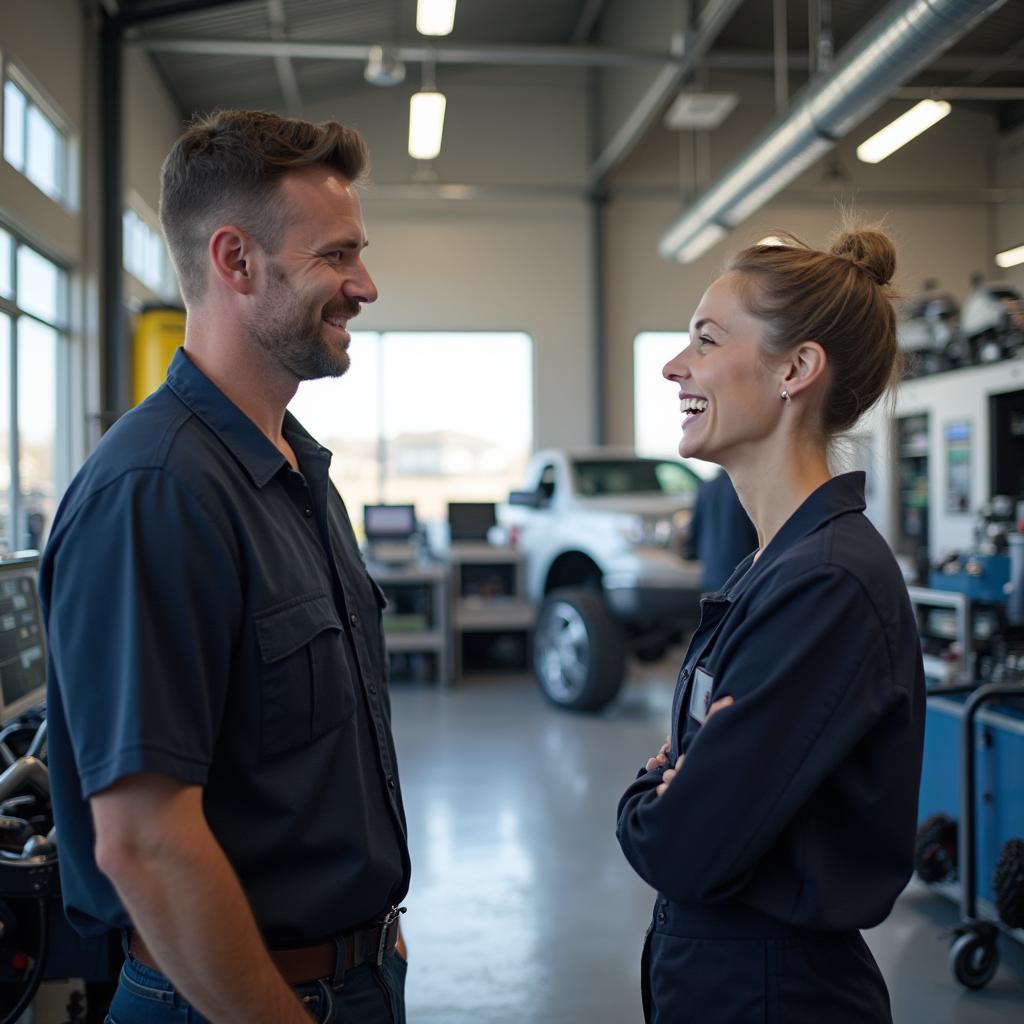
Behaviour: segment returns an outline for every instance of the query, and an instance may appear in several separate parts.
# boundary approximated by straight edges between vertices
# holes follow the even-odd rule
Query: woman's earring
[[[790,395],[787,389],[783,389],[780,394],[780,399],[786,402],[790,402]]]

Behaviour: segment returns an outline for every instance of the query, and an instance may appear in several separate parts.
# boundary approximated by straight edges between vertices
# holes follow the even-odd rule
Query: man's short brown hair
[[[357,131],[334,120],[318,124],[259,111],[225,110],[196,118],[173,146],[162,167],[160,219],[186,303],[202,300],[207,284],[206,250],[211,233],[221,224],[232,223],[248,232],[269,253],[277,252],[289,213],[277,190],[281,178],[289,172],[318,164],[333,168],[350,181],[358,181],[367,165],[367,148]]]

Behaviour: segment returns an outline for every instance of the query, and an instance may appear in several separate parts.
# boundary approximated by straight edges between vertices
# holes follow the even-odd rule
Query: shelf
[[[450,549],[451,613],[454,674],[457,680],[467,673],[475,678],[483,671],[474,661],[486,665],[488,671],[507,671],[526,662],[530,634],[536,617],[536,605],[525,599],[525,557],[521,551],[485,544],[455,544]]]
[[[388,650],[396,652],[425,651],[430,650],[434,651],[443,650],[446,644],[446,640],[443,633],[435,631],[424,632],[394,633],[387,633],[386,638]]]
[[[453,625],[456,630],[510,630],[531,629],[536,617],[536,608],[534,604],[513,599],[492,599],[488,601],[479,601],[471,599],[464,599],[455,604],[453,612]]]
[[[440,563],[416,561],[401,565],[370,564],[369,571],[390,601],[383,614],[383,624],[393,683],[424,683],[444,686],[450,683],[450,646],[448,630],[448,568]]]

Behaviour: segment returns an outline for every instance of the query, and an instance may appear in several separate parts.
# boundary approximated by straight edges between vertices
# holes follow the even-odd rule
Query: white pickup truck
[[[682,557],[699,476],[679,460],[644,458],[627,449],[602,448],[586,451],[550,449],[537,452],[528,465],[524,489],[510,493],[508,502],[499,506],[499,519],[518,548],[526,554],[527,592],[540,605],[532,642],[532,665],[544,694],[557,706],[590,711],[608,704],[621,688],[627,649],[643,660],[656,660],[698,620],[701,565]]]

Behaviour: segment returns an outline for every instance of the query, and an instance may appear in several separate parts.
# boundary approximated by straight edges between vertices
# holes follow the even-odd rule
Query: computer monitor
[[[0,723],[5,723],[45,700],[47,664],[43,623],[37,590],[39,555],[33,554],[0,561]]]
[[[416,535],[417,524],[414,505],[409,504],[379,504],[364,506],[364,527],[366,539],[371,542],[386,541],[409,541]]]
[[[448,519],[451,542],[487,542],[489,530],[496,525],[496,505],[492,502],[448,502]]]

